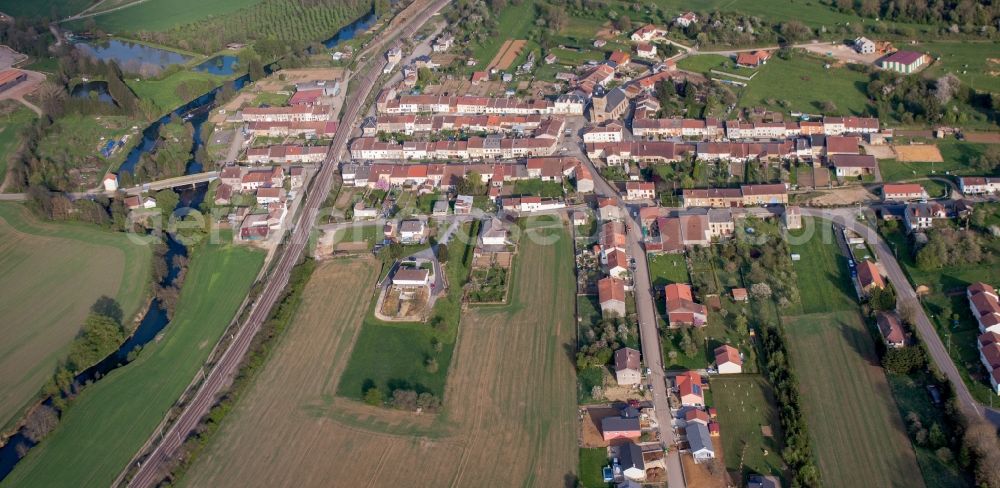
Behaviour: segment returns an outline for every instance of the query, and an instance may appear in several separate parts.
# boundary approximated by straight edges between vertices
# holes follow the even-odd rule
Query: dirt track
[[[572,287],[562,285],[573,282],[572,260],[556,251],[561,247],[526,244],[510,306],[471,310],[464,316],[445,394],[445,412],[440,416],[420,415],[372,407],[334,396],[363,316],[367,312],[376,266],[367,260],[335,260],[321,265],[308,287],[298,316],[252,389],[246,395],[182,484],[190,486],[563,486],[565,477],[577,469],[574,366],[565,349],[574,340]]]
[[[493,68],[501,70],[507,70],[523,49],[527,41],[523,40],[506,40],[487,67],[487,71]]]

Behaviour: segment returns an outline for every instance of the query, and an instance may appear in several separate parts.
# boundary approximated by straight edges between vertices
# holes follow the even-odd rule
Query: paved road
[[[288,241],[260,295],[252,306],[249,316],[221,357],[208,374],[194,396],[139,468],[129,485],[143,488],[153,486],[163,477],[163,470],[176,451],[215,402],[217,397],[230,383],[257,332],[287,285],[291,270],[301,256],[309,239],[318,209],[328,195],[339,157],[343,152],[356,124],[361,105],[374,88],[385,62],[384,57],[378,56],[357,72],[361,77],[353,100],[358,103],[351,104],[345,113],[326,158],[314,181]],[[438,0],[415,16],[381,34],[380,40],[388,40],[411,35],[450,0]]]
[[[648,273],[645,252],[641,243],[641,227],[631,215],[630,209],[622,204],[618,193],[602,176],[590,160],[583,153],[576,156],[587,164],[593,175],[595,183],[595,194],[602,197],[614,197],[618,199],[629,229],[627,233],[627,254],[636,260],[633,273],[634,291],[641,339],[642,355],[651,373],[647,379],[647,383],[653,386],[653,399],[661,440],[670,450],[667,455],[667,475],[669,488],[686,488],[679,452],[676,448],[672,424],[672,416],[667,398],[666,377],[662,362],[662,352],[655,311],[655,303],[651,292],[652,288]]]
[[[952,384],[963,413],[971,418],[979,417],[988,419],[996,425],[1000,426],[1000,413],[991,410],[978,403],[972,396],[937,332],[920,303],[914,290],[898,263],[892,250],[876,231],[863,222],[856,220],[856,209],[850,208],[834,209],[802,208],[802,215],[830,220],[859,234],[875,249],[876,255],[898,295],[898,304],[900,308],[907,307],[914,312],[913,319],[918,332],[937,368],[944,373]],[[972,344],[963,344],[958,347],[972,347]]]

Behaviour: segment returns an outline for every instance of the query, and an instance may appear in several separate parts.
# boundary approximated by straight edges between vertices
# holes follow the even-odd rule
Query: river
[[[194,142],[191,149],[191,158],[186,167],[186,175],[203,172],[204,164],[196,159],[197,150],[203,145],[201,128],[216,105],[216,98],[224,85],[220,86],[196,98],[150,124],[142,133],[142,140],[128,155],[118,171],[133,172],[140,157],[154,148],[161,126],[166,123],[174,116],[180,117],[193,126]],[[77,375],[74,380],[80,385],[98,381],[110,372],[130,362],[129,355],[156,338],[168,324],[167,313],[160,308],[158,299],[153,299],[138,326],[129,338],[113,353],[98,363]],[[6,444],[0,447],[0,481],[14,469],[21,456],[37,444],[28,438],[23,428],[7,440]],[[335,35],[322,44],[331,48],[364,32],[374,23],[376,17],[374,10],[339,30]],[[180,200],[174,212],[179,216],[200,205],[204,199],[208,185],[203,183],[180,191]],[[168,274],[160,284],[165,286],[174,280],[180,270],[172,264],[174,256],[187,256],[188,248],[167,234],[166,241],[168,251],[164,258],[168,266]],[[250,81],[248,75],[243,75],[231,81],[233,88],[238,91]],[[267,74],[273,70],[275,62],[264,67]],[[42,403],[49,405],[53,404],[50,398]]]

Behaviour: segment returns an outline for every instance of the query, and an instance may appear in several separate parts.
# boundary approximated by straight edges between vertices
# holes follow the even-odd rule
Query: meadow
[[[226,78],[192,70],[180,70],[160,78],[148,79],[126,79],[126,83],[135,93],[139,99],[151,101],[158,108],[160,113],[167,113],[189,102],[194,98],[208,92],[223,83]]]
[[[150,435],[202,366],[209,353],[243,301],[263,262],[264,254],[259,251],[228,245],[210,245],[195,250],[174,316],[159,338],[150,343],[134,362],[115,371],[86,389],[74,400],[55,431],[24,458],[0,486],[109,486]]]
[[[499,14],[497,31],[500,35],[488,37],[481,43],[476,43],[471,46],[474,58],[478,60],[477,69],[482,69],[491,61],[505,41],[509,39],[527,39],[528,34],[534,26],[535,14],[535,0],[527,0],[515,8],[506,8]],[[531,43],[524,48],[525,52],[532,48]]]
[[[923,486],[923,480],[907,475],[919,472],[918,464],[876,354],[873,341],[854,300],[846,263],[833,239],[823,239],[824,234],[832,236],[829,222],[803,219],[805,227],[815,226],[821,231],[806,243],[794,243],[791,251],[802,256],[795,264],[802,300],[802,314],[784,317],[783,322],[792,364],[798,377],[801,400],[816,452],[823,483],[829,486],[851,486],[857,479],[864,479],[868,486]]]
[[[788,61],[774,55],[742,91],[739,103],[739,107],[750,107],[763,106],[783,112],[796,111],[807,113],[824,113],[822,102],[831,101],[837,106],[833,112],[843,115],[857,115],[867,113],[868,102],[866,90],[869,75],[846,68],[824,68],[824,60],[796,51]]]
[[[745,68],[736,66],[735,61],[726,56],[710,54],[702,55],[689,56],[680,60],[677,64],[679,69],[700,73],[709,76],[713,76],[711,72],[712,69],[747,77],[752,75],[758,70],[753,68]],[[726,76],[721,79],[729,79]]]
[[[126,235],[83,224],[55,224],[36,220],[24,206],[4,202],[0,207],[0,297],[0,336],[4,337],[0,352],[0,424],[7,426],[51,377],[59,360],[63,359],[94,302],[103,295],[115,297],[129,322],[139,312],[150,292],[152,247],[132,243]]]
[[[463,319],[441,414],[419,414],[370,406],[337,396],[338,383],[345,378],[348,355],[370,302],[378,264],[367,260],[335,261],[319,265],[306,289],[298,315],[256,381],[180,484],[185,486],[252,485],[316,485],[336,479],[338,485],[411,486],[416,478],[426,486],[561,486],[578,467],[575,421],[574,366],[565,349],[575,338],[573,318],[574,279],[571,243],[564,229],[547,230],[561,235],[554,246],[523,242],[515,267],[511,302],[504,306],[471,308]]]
[[[718,414],[726,464],[726,469],[732,472],[738,472],[742,469],[739,480],[744,481],[747,474],[755,473],[783,476],[782,462],[780,454],[783,447],[781,443],[782,436],[773,392],[766,379],[758,375],[740,375],[738,376],[717,376],[711,380],[712,395]],[[771,436],[762,435],[762,426],[770,426]]]
[[[30,124],[35,118],[35,113],[18,103],[11,101],[5,101],[0,108],[1,115],[0,116],[0,186],[2,186],[6,173],[8,161],[13,154],[20,139],[19,134],[22,129]]]
[[[932,57],[938,58],[924,74],[926,76],[939,76],[947,72],[953,73],[966,84],[979,91],[1000,92],[1000,54],[1000,44],[992,42],[953,41],[955,42],[941,41],[937,42],[927,42],[919,44],[919,50],[928,52]]]
[[[915,162],[901,162],[894,159],[879,161],[879,167],[884,181],[895,181],[910,180],[935,175],[943,177],[950,175],[981,175],[982,172],[973,168],[970,163],[971,159],[983,154],[989,145],[953,140],[955,139],[947,139],[936,142],[944,160],[937,163]]]

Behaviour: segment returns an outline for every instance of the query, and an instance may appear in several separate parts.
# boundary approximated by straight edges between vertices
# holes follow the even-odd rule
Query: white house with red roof
[[[727,344],[715,348],[714,353],[716,366],[719,374],[738,374],[742,373],[742,367],[743,361],[740,355],[739,350]]]
[[[704,407],[704,399],[702,379],[700,374],[694,371],[687,371],[680,374],[675,377],[675,386],[682,405],[685,406]]]

